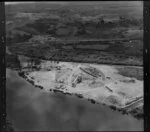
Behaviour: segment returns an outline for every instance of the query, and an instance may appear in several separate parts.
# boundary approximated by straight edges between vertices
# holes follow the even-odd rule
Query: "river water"
[[[72,95],[72,96],[62,94],[47,92],[38,88],[36,88],[22,78],[18,76],[17,72],[7,69],[6,81],[7,99],[7,117],[12,123],[14,127],[17,131],[50,131],[63,130],[65,131],[70,130],[100,131],[109,131],[107,130],[116,131],[122,130],[126,131],[131,130],[137,131],[138,130],[143,130],[143,120],[138,120],[132,117],[127,115],[123,115],[117,111],[113,111],[109,108],[105,106],[98,104],[91,104],[88,100],[78,98]]]

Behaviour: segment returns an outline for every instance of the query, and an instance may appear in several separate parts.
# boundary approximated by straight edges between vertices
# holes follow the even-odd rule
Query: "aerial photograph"
[[[143,90],[144,92],[143,79],[143,1],[64,1],[48,1],[46,2],[5,2],[6,46],[6,88],[7,132],[24,131],[144,131],[144,113],[143,109],[144,101]]]

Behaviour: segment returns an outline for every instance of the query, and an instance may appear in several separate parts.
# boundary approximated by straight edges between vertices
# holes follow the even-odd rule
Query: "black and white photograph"
[[[5,55],[6,63],[6,132],[25,131],[144,131],[144,105],[143,48],[143,1],[48,1],[42,2],[29,1],[20,2],[5,2],[5,27],[6,51]]]

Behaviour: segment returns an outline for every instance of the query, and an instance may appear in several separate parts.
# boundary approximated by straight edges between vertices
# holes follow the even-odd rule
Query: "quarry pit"
[[[143,80],[139,80],[133,77],[127,77],[119,74],[118,68],[123,67],[125,66],[108,65],[98,64],[79,63],[69,62],[60,62],[48,61],[42,60],[39,65],[34,65],[33,63],[31,67],[30,60],[26,58],[24,60],[22,56],[20,60],[22,69],[19,73],[23,73],[23,77],[30,82],[36,86],[42,88],[47,91],[55,91],[64,93],[69,94],[74,94],[79,96],[77,97],[85,98],[91,100],[92,100],[97,103],[101,103],[107,106],[109,106],[115,109],[122,110],[128,113],[138,110],[142,111],[143,107]],[[137,68],[139,67],[135,67],[133,68]]]

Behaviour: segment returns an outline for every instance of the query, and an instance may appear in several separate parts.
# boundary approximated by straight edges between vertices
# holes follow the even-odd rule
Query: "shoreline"
[[[131,112],[129,111],[128,113],[127,110],[124,109],[120,107],[121,108],[114,106],[116,105],[110,105],[105,103],[99,102],[97,100],[90,98],[84,97],[82,94],[78,93],[72,93],[70,92],[57,89],[51,89],[51,88],[46,92],[60,93],[64,95],[77,96],[75,97],[82,98],[89,101],[93,104],[100,104],[104,106],[106,106],[111,109],[118,112],[121,112],[121,114],[130,115],[138,120],[142,120],[144,119],[143,115],[144,117],[143,113],[141,113],[143,114],[139,113],[135,115]],[[17,69],[17,74],[21,77],[25,79],[25,80],[31,84],[36,88],[41,88],[39,89],[44,90],[46,91],[42,86],[38,85],[35,84],[34,81],[31,80],[26,77],[24,73],[26,72],[22,71],[18,71]]]

